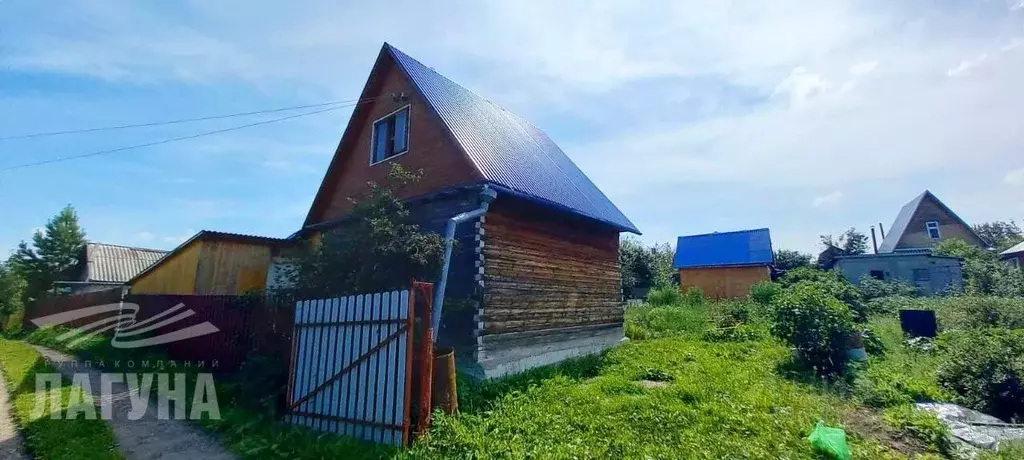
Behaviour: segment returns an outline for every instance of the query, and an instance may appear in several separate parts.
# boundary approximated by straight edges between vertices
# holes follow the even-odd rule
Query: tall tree
[[[33,235],[31,248],[26,242],[22,241],[10,261],[11,267],[26,281],[25,300],[35,299],[52,288],[53,283],[67,274],[68,270],[75,266],[86,242],[85,233],[79,224],[77,214],[72,206],[68,205],[48,221],[43,231],[38,231]]]
[[[806,254],[793,250],[781,249],[775,252],[775,260],[774,265],[777,269],[784,270],[790,270],[801,267],[809,266],[812,258],[812,254]]]
[[[994,248],[998,251],[1002,251],[1012,246],[1024,241],[1024,233],[1013,220],[1008,222],[1004,221],[996,221],[983,223],[972,226],[976,233],[990,246]]]
[[[26,283],[8,264],[0,263],[0,319],[4,320],[1,324],[6,324],[8,318],[13,314],[19,311],[23,310],[24,294]]]
[[[820,241],[824,248],[834,247],[842,250],[844,255],[854,255],[866,253],[868,248],[868,238],[865,234],[858,231],[853,227],[845,231],[837,238],[830,234],[820,235]]]

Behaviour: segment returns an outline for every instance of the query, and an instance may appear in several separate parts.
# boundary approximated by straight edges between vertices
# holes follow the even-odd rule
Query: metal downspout
[[[461,213],[449,219],[445,230],[445,250],[443,264],[434,298],[431,322],[433,340],[436,342],[440,324],[443,306],[455,235],[456,228],[458,224],[483,215],[488,211],[490,203],[497,197],[497,193],[487,185],[480,191],[481,204],[477,209]]]

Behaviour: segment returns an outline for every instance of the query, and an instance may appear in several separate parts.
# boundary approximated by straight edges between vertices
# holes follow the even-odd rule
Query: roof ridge
[[[92,241],[87,241],[86,243],[87,245],[102,246],[122,248],[142,251],[155,252],[170,252],[167,250],[139,247],[133,246],[121,245],[117,244],[103,243]]]
[[[712,232],[699,234],[689,235],[682,235],[677,238],[688,238],[706,236],[719,235],[723,235],[741,233],[750,233],[760,231],[770,231],[769,227],[764,227],[760,228],[748,229],[742,230],[738,230],[722,232]]]

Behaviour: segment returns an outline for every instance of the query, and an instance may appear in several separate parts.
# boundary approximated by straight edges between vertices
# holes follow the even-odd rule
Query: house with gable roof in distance
[[[92,242],[87,242],[81,250],[76,265],[65,274],[64,280],[56,281],[55,286],[62,292],[75,295],[122,288],[133,278],[150,267],[166,255],[167,251]]]
[[[771,269],[774,259],[769,228],[758,229],[704,234],[679,237],[674,258],[674,268],[679,270],[681,290],[685,291],[692,288],[699,288],[708,298],[719,299],[742,299],[747,297],[753,284],[763,281],[771,281]]]
[[[618,344],[623,337],[623,309],[618,254],[619,234],[625,232],[640,234],[634,225],[541,129],[452,81],[388,44],[384,44],[378,55],[355,108],[297,237],[317,241],[319,234],[340,228],[352,206],[350,200],[366,191],[367,181],[386,183],[392,162],[423,173],[421,180],[403,187],[399,196],[407,202],[412,217],[422,228],[444,234],[449,218],[487,206],[485,211],[455,227],[456,252],[452,256],[445,294],[446,306],[437,341],[454,347],[478,375],[493,377],[600,351]]]
[[[857,283],[863,276],[881,280],[902,280],[916,286],[921,294],[932,295],[951,290],[960,290],[964,284],[960,258],[933,255],[932,251],[937,244],[945,239],[957,238],[979,247],[986,247],[985,243],[972,227],[929,191],[926,190],[902,207],[888,232],[883,235],[883,243],[879,245],[877,254],[870,254],[836,257],[835,266],[849,281]]]

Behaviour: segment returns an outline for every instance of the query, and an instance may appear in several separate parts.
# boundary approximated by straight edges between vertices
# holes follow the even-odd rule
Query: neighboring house
[[[238,295],[257,290],[263,290],[266,286],[270,263],[277,250],[287,244],[287,240],[256,236],[208,231],[204,230],[196,234],[146,269],[132,278],[128,283],[132,294],[218,295]]]
[[[818,267],[824,270],[830,270],[834,268],[837,258],[847,254],[843,249],[833,245],[828,245],[824,250],[820,252],[817,258],[817,262]]]
[[[481,191],[486,187],[498,194],[487,213],[457,226],[457,248],[449,273],[444,320],[437,341],[457,347],[461,357],[473,360],[474,371],[487,377],[499,376],[581,355],[595,353],[617,344],[623,337],[623,309],[618,254],[619,233],[639,231],[543,131],[523,119],[455,83],[386,43],[380,51],[360,97],[361,102],[354,110],[299,235],[309,239],[342,224],[351,207],[350,199],[365,193],[368,181],[386,182],[392,162],[424,173],[421,180],[402,189],[399,196],[407,201],[412,217],[426,229],[441,232],[449,218],[481,206]]]
[[[1000,253],[1000,258],[1007,261],[1007,262],[1020,269],[1024,269],[1024,242],[1022,242]]]
[[[961,239],[973,245],[984,247],[985,243],[968,224],[927,189],[902,207],[876,254],[836,257],[835,267],[845,278],[856,284],[865,276],[887,281],[900,280],[916,286],[923,295],[935,295],[950,290],[960,290],[964,284],[960,258],[933,256],[932,249],[943,240],[953,238]]]
[[[930,192],[928,189],[903,206],[878,249],[878,253],[889,253],[909,249],[933,248],[943,239],[958,238],[980,247],[986,246],[984,242],[968,224]]]
[[[837,258],[835,266],[848,281],[857,284],[865,277],[888,281],[901,280],[915,286],[921,295],[937,295],[949,291],[960,291],[963,286],[963,276],[960,258],[939,256],[932,255],[930,249],[922,250],[905,250],[882,254],[867,255],[841,256]]]
[[[60,291],[75,295],[118,288],[153,264],[165,255],[167,251],[88,242],[82,250],[79,257],[78,263],[71,271],[66,280],[54,282]]]
[[[741,299],[747,297],[752,285],[762,281],[769,281],[771,276],[770,267],[774,259],[769,229],[768,228],[687,236],[679,237],[673,266],[680,271],[680,286],[683,291],[695,287],[701,289],[707,297],[715,299]]]

